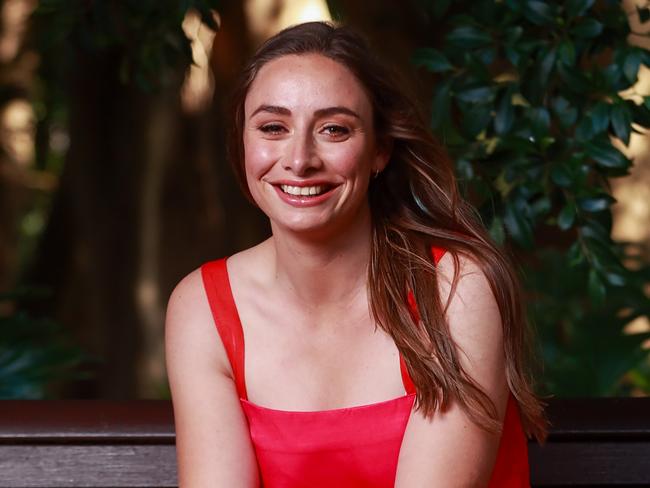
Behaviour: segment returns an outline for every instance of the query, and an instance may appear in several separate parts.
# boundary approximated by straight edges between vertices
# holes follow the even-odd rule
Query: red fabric
[[[407,395],[386,401],[362,406],[311,412],[288,411],[265,408],[248,402],[244,378],[244,349],[243,332],[229,282],[225,258],[202,265],[202,274],[205,288],[218,332],[222,340],[232,366],[235,382],[248,423],[259,466],[262,483],[265,488],[332,488],[388,488],[394,485],[398,457],[404,433],[415,399],[415,389],[402,358],[399,363]],[[527,444],[521,425],[517,404],[511,395],[508,404],[497,459],[490,483],[490,488],[529,488],[529,476]],[[433,248],[432,252],[437,263],[445,251]],[[409,293],[408,302],[417,314],[413,296]]]
[[[268,488],[310,487],[315,488],[392,487],[394,483],[400,446],[413,404],[416,395],[406,395],[398,398],[365,406],[310,412],[296,412],[267,409],[243,400],[242,407],[247,418],[264,486]]]
[[[241,399],[247,399],[247,393],[245,385],[244,356],[244,342],[243,331],[232,293],[226,267],[226,259],[221,259],[204,264],[201,269],[204,286],[215,322],[232,368],[237,391]]]

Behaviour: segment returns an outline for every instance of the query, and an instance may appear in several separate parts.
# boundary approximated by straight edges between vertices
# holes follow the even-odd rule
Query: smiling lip
[[[333,192],[338,185],[334,185],[330,182],[321,180],[303,181],[280,180],[272,183],[273,186],[280,199],[291,206],[301,208],[315,206],[321,204],[332,196]],[[281,185],[285,185],[303,188],[304,187],[312,187],[321,186],[326,188],[326,191],[318,195],[307,196],[305,195],[294,195],[286,193],[282,190]]]

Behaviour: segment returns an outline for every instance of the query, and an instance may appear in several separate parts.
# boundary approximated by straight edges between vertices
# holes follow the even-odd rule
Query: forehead
[[[334,106],[345,106],[366,115],[370,114],[372,110],[369,99],[364,88],[353,73],[342,64],[327,57],[317,54],[306,54],[302,55],[286,55],[268,62],[260,69],[249,90],[245,102],[245,111],[247,116],[261,104],[282,106],[294,110],[303,108],[308,110]]]

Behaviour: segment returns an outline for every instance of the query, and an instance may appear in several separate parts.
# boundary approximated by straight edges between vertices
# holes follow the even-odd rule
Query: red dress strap
[[[232,293],[226,266],[226,257],[218,260],[209,262],[202,266],[201,270],[204,286],[217,330],[224,346],[232,369],[237,391],[241,399],[247,399],[244,371],[244,340],[243,331]]]
[[[416,393],[416,389],[409,374],[403,357],[400,354],[400,368],[405,391],[409,394]],[[417,323],[419,320],[419,314],[413,293],[410,289],[407,295],[407,300],[413,320]],[[434,262],[436,266],[447,251],[445,249],[432,246],[431,251]]]
[[[431,250],[434,260],[434,264],[436,264],[437,265],[442,258],[446,252],[446,249],[433,246],[432,246]]]

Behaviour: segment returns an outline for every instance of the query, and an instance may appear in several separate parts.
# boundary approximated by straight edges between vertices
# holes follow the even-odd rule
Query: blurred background
[[[242,65],[262,41],[288,25],[311,20],[340,20],[360,30],[377,52],[404,75],[405,87],[418,95],[435,131],[455,159],[461,188],[478,209],[495,240],[514,256],[524,278],[542,366],[536,376],[542,392],[562,396],[647,395],[650,391],[650,207],[650,74],[650,12],[646,1],[569,0],[565,2],[408,0],[403,1],[229,0],[1,0],[0,5],[0,398],[169,398],[164,365],[163,326],[166,300],[177,281],[204,262],[233,253],[262,240],[270,232],[266,219],[241,196],[225,154],[228,94]]]

